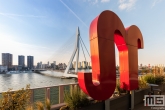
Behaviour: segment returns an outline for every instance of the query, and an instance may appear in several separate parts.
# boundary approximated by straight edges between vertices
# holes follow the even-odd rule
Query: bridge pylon
[[[63,77],[76,77],[77,79],[78,66],[79,58],[80,44],[80,35],[79,26],[77,29],[76,41],[75,48],[70,59],[66,69],[63,75]],[[68,74],[70,68],[74,59],[74,58],[76,54],[76,61],[75,74]]]

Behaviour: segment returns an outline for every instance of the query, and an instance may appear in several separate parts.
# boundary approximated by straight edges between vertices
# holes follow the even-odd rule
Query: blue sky
[[[143,35],[144,41],[144,49],[139,50],[139,64],[147,65],[164,64],[165,60],[165,50],[164,52],[165,44],[165,6],[164,8],[165,2],[164,0],[0,0],[0,53],[13,53],[13,64],[17,65],[18,59],[18,55],[30,55],[34,56],[34,60],[35,64],[40,61],[44,63],[51,62],[56,59],[57,63],[61,62],[67,62],[70,56],[71,52],[65,52],[66,48],[61,54],[57,54],[65,47],[70,49],[67,50],[71,51],[74,46],[74,38],[76,31],[77,26],[79,26],[82,39],[83,39],[88,49],[89,49],[89,28],[91,21],[103,11],[106,10],[112,10],[119,16],[123,23],[125,27],[132,25],[137,25],[140,29]],[[118,58],[118,52],[116,56]],[[1,58],[0,63],[1,65]]]

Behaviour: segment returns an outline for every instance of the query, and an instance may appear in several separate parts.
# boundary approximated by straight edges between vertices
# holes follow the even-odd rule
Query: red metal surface
[[[133,25],[128,28],[126,28],[126,34],[127,32],[125,39],[125,41],[127,45],[127,54],[126,56],[124,55],[127,60],[127,66],[129,67],[125,67],[125,65],[123,70],[120,70],[120,80],[121,88],[123,88],[127,90],[134,90],[138,88],[138,49],[144,48],[143,47],[143,38],[141,33],[138,27],[134,25]],[[120,62],[120,63],[124,65],[125,63],[121,58]],[[123,55],[121,54],[119,55],[119,60],[121,56],[120,55]],[[119,53],[123,52],[122,51],[120,52],[119,50]]]
[[[134,26],[134,25],[129,27],[125,29],[120,19],[116,14],[111,11],[103,11],[100,15],[93,20],[90,26],[90,47],[91,53],[92,69],[92,73],[87,73],[79,72],[78,75],[78,81],[80,86],[83,91],[93,98],[97,100],[105,100],[109,98],[113,93],[115,89],[116,85],[116,72],[115,51],[115,47],[114,43],[115,43],[117,47],[119,52],[120,74],[120,79],[121,87],[127,90],[133,90],[137,88],[138,86],[138,54],[137,49],[139,48],[143,48],[143,40],[142,35],[138,27]]]

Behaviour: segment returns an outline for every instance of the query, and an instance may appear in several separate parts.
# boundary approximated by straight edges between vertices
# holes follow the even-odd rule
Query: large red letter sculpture
[[[104,11],[97,17],[93,20],[90,26],[90,48],[91,52],[92,68],[92,73],[85,73],[79,72],[78,75],[78,79],[79,85],[83,91],[93,98],[97,100],[104,100],[109,98],[113,93],[115,89],[116,85],[116,73],[115,52],[115,47],[114,43],[115,43],[117,47],[119,52],[120,74],[120,81],[121,87],[127,90],[133,90],[137,88],[138,86],[138,51],[136,51],[140,48],[143,48],[143,38],[141,33],[138,27],[134,25],[130,26],[130,27],[125,29],[120,19],[114,12],[110,11]]]

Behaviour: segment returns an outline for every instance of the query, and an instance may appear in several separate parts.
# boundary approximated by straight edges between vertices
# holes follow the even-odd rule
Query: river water
[[[0,74],[0,92],[2,92],[6,91],[10,88],[14,89],[12,90],[17,90],[23,88],[25,88],[27,84],[30,84],[30,88],[45,87],[57,85],[62,84],[74,83],[76,81],[73,79],[65,79],[57,78],[63,75],[61,74],[63,73],[57,72],[49,72],[51,71],[45,73],[49,75],[47,76],[48,75],[44,75],[36,73],[30,73],[32,72],[26,73],[12,73],[4,74]],[[58,77],[53,77],[50,75],[56,76]]]

